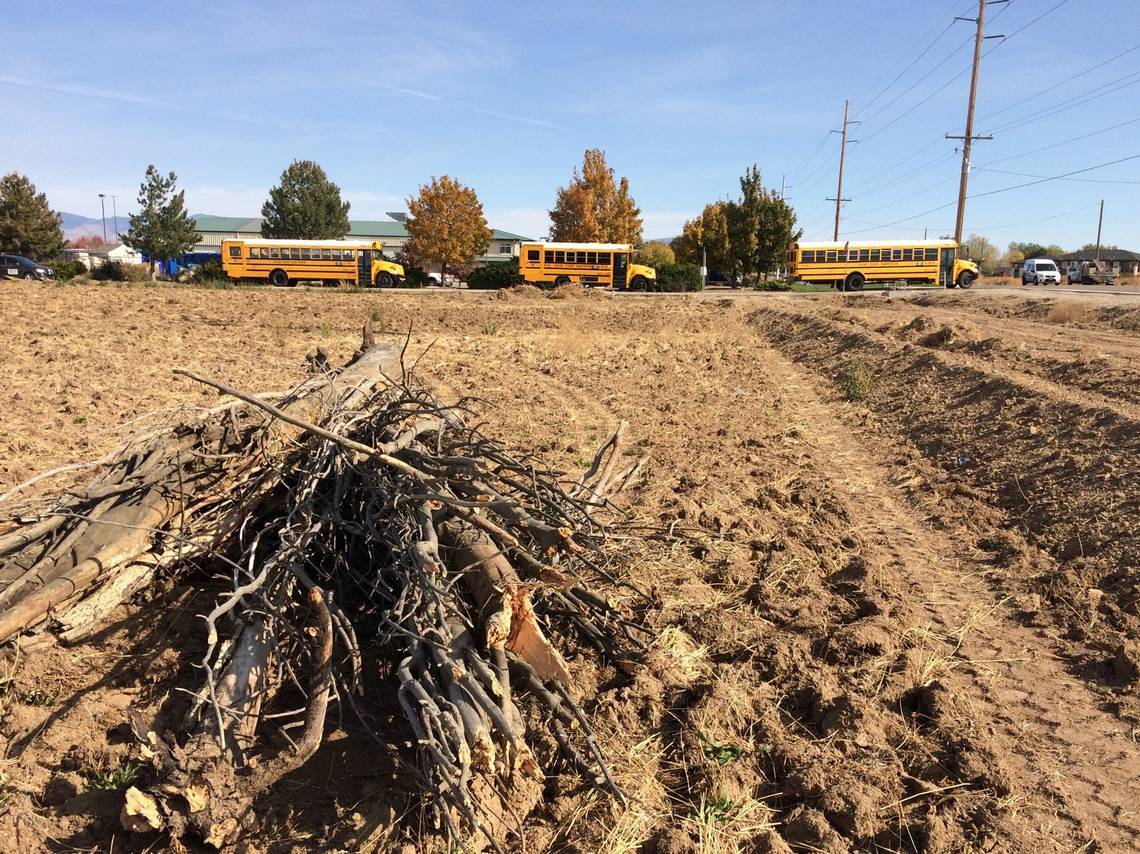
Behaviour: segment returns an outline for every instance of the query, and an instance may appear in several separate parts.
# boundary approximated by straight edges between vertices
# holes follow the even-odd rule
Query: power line
[[[1140,116],[1118,124],[1096,130],[1082,135],[1027,151],[997,159],[981,164],[978,168],[994,165],[1056,148],[1079,141],[1140,122]]]
[[[1140,184],[1140,179],[1104,179],[1082,178],[1065,178],[1057,180],[1062,180],[1085,183],[1118,184],[1124,185],[1131,184]],[[992,169],[981,167],[975,167],[978,171],[1022,177],[1041,178],[1049,177],[1038,174],[996,169]]]
[[[1088,205],[1058,214],[1015,223],[1010,223],[999,225],[978,226],[971,229],[971,231],[991,231],[1011,228],[1024,227],[1022,226],[1063,218],[1087,211],[1097,207],[1099,203]]]
[[[1096,70],[1140,49],[1140,45],[1137,45],[1101,62],[1094,65],[1053,85],[997,110],[983,116],[980,121],[988,120],[996,116],[1015,108],[1064,86]]]
[[[1044,176],[1035,180],[984,192],[971,194],[968,198],[980,198],[987,197],[1063,179],[1126,162],[1140,159],[1140,154],[1135,154],[1123,158],[1068,172],[1060,175]],[[956,201],[952,201],[913,215],[892,222],[875,226],[875,228],[886,228],[905,223],[956,205]],[[871,228],[849,233],[853,234],[873,230]]]
[[[1056,103],[1045,112],[1036,112],[1027,117],[1009,122],[993,129],[993,133],[1003,132],[1034,123],[1045,119],[1064,111],[1078,102],[1084,104],[1120,90],[1140,83],[1140,71],[1135,71],[1114,80]],[[1107,86],[1115,86],[1106,90]]]
[[[876,94],[871,100],[859,107],[859,115],[868,108],[892,86],[934,46],[944,33],[944,31],[932,41],[929,46],[925,49],[885,87]],[[901,57],[889,66],[870,84],[857,96],[852,100],[856,103],[860,101],[865,93],[873,88],[893,70],[899,63],[903,61],[903,57]],[[923,35],[917,40],[920,44],[937,28],[941,19],[953,11],[954,7],[960,4],[960,0],[953,0],[946,9]],[[954,25],[952,20],[949,26]]]
[[[793,182],[797,179],[802,171],[811,163],[824,147],[831,137],[831,133],[829,130],[824,136],[820,144],[803,164],[794,172],[789,177]]]

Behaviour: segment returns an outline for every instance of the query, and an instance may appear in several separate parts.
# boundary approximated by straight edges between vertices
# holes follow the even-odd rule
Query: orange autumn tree
[[[597,149],[586,149],[581,173],[575,168],[569,185],[558,189],[554,209],[549,212],[552,223],[550,240],[562,242],[598,242],[639,244],[642,236],[642,221],[639,210],[630,194],[628,178],[622,177],[616,181],[614,170],[607,165],[604,151]]]
[[[474,190],[446,175],[439,178],[432,177],[430,184],[421,186],[418,196],[407,199],[410,217],[406,227],[409,235],[406,250],[410,256],[436,262],[441,265],[441,275],[446,275],[449,270],[461,274],[471,268],[477,256],[485,252],[492,237],[482,206]]]

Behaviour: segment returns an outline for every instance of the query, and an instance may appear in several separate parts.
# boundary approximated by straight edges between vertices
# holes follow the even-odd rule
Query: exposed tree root
[[[619,472],[626,424],[603,445],[588,471],[575,481],[508,450],[465,424],[463,405],[445,406],[403,373],[391,352],[369,347],[367,328],[364,347],[340,373],[315,360],[319,375],[273,402],[187,371],[179,372],[239,400],[189,422],[150,432],[98,465],[89,484],[46,502],[10,495],[0,519],[0,639],[44,623],[65,642],[84,637],[120,603],[163,573],[210,585],[201,568],[229,577],[229,584],[205,619],[208,637],[199,662],[202,682],[182,731],[163,741],[143,722],[134,722],[142,754],[153,762],[157,783],[129,791],[122,818],[128,829],[192,833],[218,848],[238,838],[260,793],[304,764],[320,747],[330,702],[356,711],[364,671],[383,655],[397,678],[392,686],[413,737],[420,778],[431,798],[434,826],[459,844],[472,836],[500,851],[539,797],[542,768],[555,758],[535,756],[523,719],[545,721],[568,766],[622,798],[549,630],[575,637],[621,667],[631,667],[641,651],[640,626],[622,616],[591,586],[614,578],[608,541],[609,497],[637,477],[643,461],[633,459]],[[274,727],[288,747],[274,746],[266,737]]]

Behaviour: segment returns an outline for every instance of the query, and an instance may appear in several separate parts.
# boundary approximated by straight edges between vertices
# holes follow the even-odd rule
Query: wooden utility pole
[[[978,0],[978,14],[976,19],[958,18],[954,20],[974,20],[976,24],[976,36],[965,132],[964,136],[945,135],[949,139],[959,139],[963,140],[962,163],[955,232],[955,239],[960,245],[962,238],[973,140],[978,139],[992,139],[992,136],[974,136],[974,119],[983,41],[987,38],[984,33],[985,29],[985,12],[989,2],[1000,3],[1009,0]]]
[[[845,153],[847,142],[847,132],[849,124],[849,101],[845,99],[844,118],[841,132],[841,148],[838,175],[837,195],[834,199],[836,204],[833,240],[838,241],[841,213],[841,206],[844,201],[850,201],[850,199],[845,199],[842,194],[845,159]],[[828,200],[832,200],[829,196]]]
[[[1100,262],[1101,250],[1101,243],[1103,219],[1104,207],[1104,200],[1102,199],[1100,203],[1100,209],[1098,221],[1098,226],[1096,244],[1096,260]]]

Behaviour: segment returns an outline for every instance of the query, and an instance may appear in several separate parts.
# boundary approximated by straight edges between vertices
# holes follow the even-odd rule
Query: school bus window
[[[611,259],[609,252],[599,252],[599,264],[609,264]]]
[[[241,258],[241,246],[232,246],[229,251],[231,257],[236,258]]]
[[[826,261],[829,263],[835,263],[836,261],[837,254],[835,250],[826,250]]]
[[[326,248],[321,250],[321,256],[323,260],[331,260],[332,255],[331,250]]]
[[[580,251],[576,253],[578,258],[576,260],[578,264],[583,264],[587,263],[587,253],[584,251]]]
[[[288,250],[291,258],[297,260],[295,259],[300,259],[300,252],[299,248],[293,247]],[[286,251],[283,247],[282,251],[283,253]]]
[[[533,261],[535,262],[539,261],[540,255],[540,250],[528,250],[527,256],[529,261]]]
[[[587,263],[591,265],[597,265],[597,252],[587,252]]]
[[[355,250],[345,249],[343,252],[343,260],[354,260],[355,256]]]
[[[544,263],[548,264],[552,264],[554,261],[554,251],[550,250],[544,251]]]
[[[332,260],[341,260],[341,249],[331,249]]]
[[[902,260],[902,249],[892,249],[891,252],[891,260],[896,261]]]
[[[873,250],[869,250],[869,262],[878,262],[880,259],[880,250],[876,249],[871,249]]]
[[[302,260],[307,260],[310,256],[310,250],[307,248],[301,248],[300,252],[300,256]],[[319,258],[319,252],[318,255]]]
[[[271,247],[269,250],[270,255],[268,256],[272,259],[279,259],[279,251],[277,247]]]
[[[937,259],[938,252],[937,248],[927,248],[925,251],[925,260],[930,261],[936,261]]]
[[[870,250],[864,249],[859,250],[859,258],[860,262],[868,262],[870,259]]]
[[[565,263],[565,251],[554,251],[554,263],[559,264]]]
[[[906,248],[902,250],[902,261],[909,261],[913,260],[912,256],[914,251],[910,248]]]

